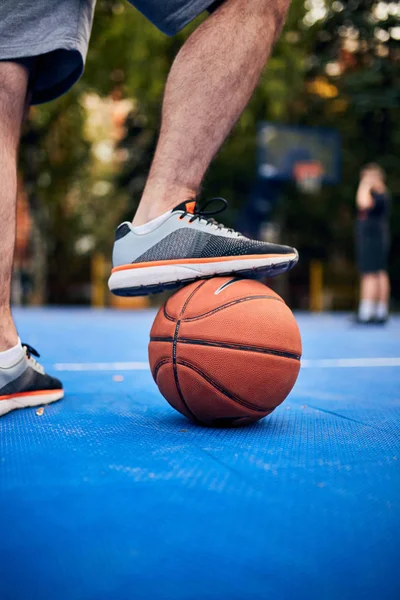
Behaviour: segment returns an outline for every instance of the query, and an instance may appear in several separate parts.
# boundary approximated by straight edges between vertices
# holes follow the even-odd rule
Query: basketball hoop
[[[321,188],[323,172],[323,167],[319,161],[308,161],[304,162],[296,162],[293,169],[293,175],[299,189],[304,193],[315,194],[319,192]]]

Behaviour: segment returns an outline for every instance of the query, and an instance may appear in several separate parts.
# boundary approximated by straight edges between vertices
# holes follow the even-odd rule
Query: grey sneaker
[[[23,345],[23,351],[20,358],[17,363],[8,368],[0,368],[0,416],[18,408],[31,407],[50,403],[60,399],[64,396],[63,386],[59,380],[50,376],[45,373],[43,368],[32,356],[40,356],[30,345]]]
[[[295,248],[252,240],[235,231],[216,222],[211,216],[217,214],[226,208],[227,204],[226,200],[218,198],[210,201],[200,210],[194,200],[179,204],[158,227],[149,233],[137,234],[133,231],[132,224],[128,222],[123,223],[117,228],[113,253],[113,269],[108,283],[111,291],[118,296],[134,296],[160,292],[167,289],[173,289],[201,278],[210,278],[216,276],[239,275],[246,278],[259,278],[276,276],[289,270],[298,262],[298,254]],[[223,206],[213,211],[205,211],[206,207],[213,201],[223,202]]]

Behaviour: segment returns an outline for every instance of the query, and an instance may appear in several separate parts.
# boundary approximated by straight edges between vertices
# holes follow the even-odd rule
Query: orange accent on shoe
[[[187,202],[185,206],[186,212],[191,213],[189,214],[194,214],[194,213],[196,206],[196,201],[190,201],[192,202]]]
[[[23,396],[32,396],[52,394],[57,392],[61,392],[64,390],[60,389],[52,389],[50,390],[41,390],[29,392],[22,392],[10,394],[8,395],[0,396],[0,401],[5,400],[16,398]]]
[[[286,255],[276,254],[254,255],[236,256],[222,257],[202,258],[180,259],[156,261],[128,264],[115,267],[112,269],[112,273],[120,271],[141,268],[157,266],[164,266],[184,264],[215,263],[213,262],[227,262],[236,260],[270,258],[280,258],[283,256],[287,256],[289,260],[295,257],[295,253]]]

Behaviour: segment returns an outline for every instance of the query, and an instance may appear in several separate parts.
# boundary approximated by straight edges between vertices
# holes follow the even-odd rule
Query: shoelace
[[[22,343],[22,345],[25,350],[28,361],[30,362],[32,367],[39,372],[43,374],[44,374],[44,369],[42,365],[33,358],[33,356],[40,357],[40,355],[37,350],[28,344]]]
[[[227,209],[228,205],[227,200],[221,197],[216,197],[208,200],[199,208],[196,207],[194,213],[185,212],[178,218],[182,219],[187,216],[191,215],[189,220],[190,224],[196,220],[203,221],[208,225],[210,225],[217,229],[226,231],[241,237],[241,234],[233,229],[229,228],[222,224],[216,221],[212,216],[221,213]],[[212,210],[206,210],[209,205],[216,202],[222,203],[220,204],[222,205]]]

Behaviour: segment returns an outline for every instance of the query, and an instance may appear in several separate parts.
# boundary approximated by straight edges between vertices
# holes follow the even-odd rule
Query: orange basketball
[[[291,311],[280,296],[260,282],[229,277],[219,277],[208,280],[198,281],[181,289],[170,298],[159,311],[152,327],[149,348],[149,359],[153,376],[162,394],[175,409],[196,423],[211,426],[238,426],[256,421],[271,413],[277,406],[283,402],[294,386],[300,369],[301,339],[296,321]]]

